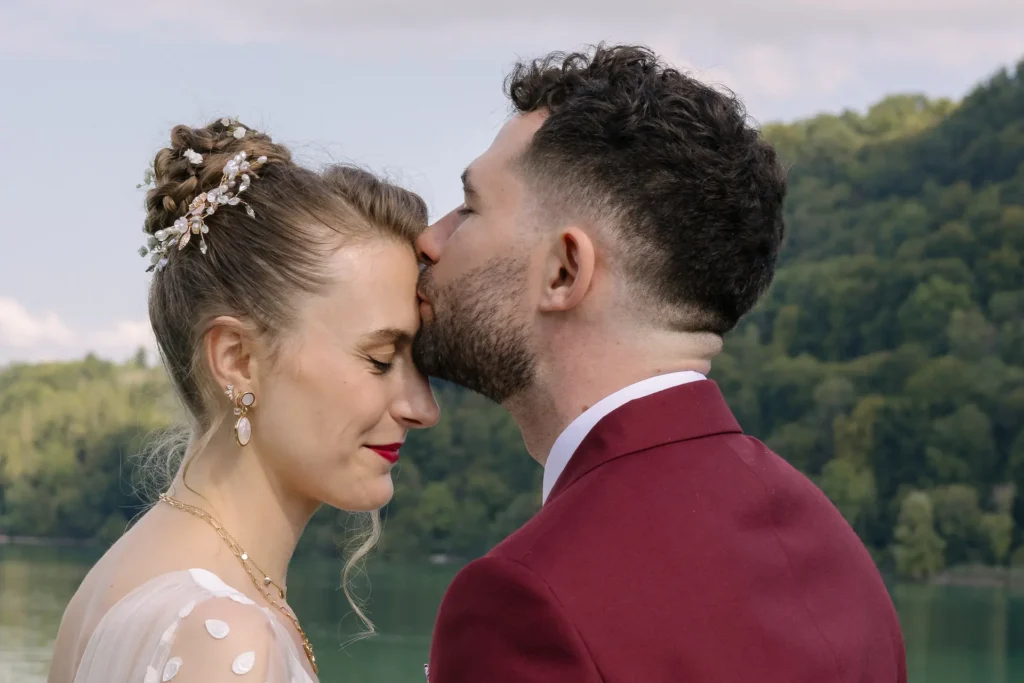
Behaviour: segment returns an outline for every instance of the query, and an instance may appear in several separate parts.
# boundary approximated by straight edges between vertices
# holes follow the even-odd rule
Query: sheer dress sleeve
[[[103,617],[90,639],[75,678],[75,683],[258,683],[314,683],[302,662],[304,656],[290,633],[270,609],[256,604],[242,593],[229,587],[213,574],[199,568],[154,579],[127,596]]]

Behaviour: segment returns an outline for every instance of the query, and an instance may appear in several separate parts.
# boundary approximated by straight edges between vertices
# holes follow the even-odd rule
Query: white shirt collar
[[[580,415],[561,433],[552,446],[544,468],[542,498],[545,502],[574,453],[587,435],[602,418],[627,403],[686,383],[707,379],[703,374],[693,371],[682,371],[655,376],[630,385],[599,401]]]

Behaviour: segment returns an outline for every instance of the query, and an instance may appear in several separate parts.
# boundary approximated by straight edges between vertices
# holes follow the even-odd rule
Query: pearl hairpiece
[[[179,251],[186,247],[194,234],[199,237],[201,254],[206,254],[208,249],[204,237],[209,231],[204,219],[214,214],[221,205],[245,205],[247,215],[254,218],[256,214],[250,205],[237,196],[249,189],[252,178],[258,178],[255,172],[268,161],[266,156],[261,156],[250,163],[246,151],[241,151],[225,164],[222,177],[218,187],[197,196],[193,199],[186,214],[176,220],[172,226],[158,230],[149,237],[148,244],[138,250],[141,256],[150,255],[151,264],[146,272],[162,270],[166,265],[172,249],[176,246]],[[202,163],[202,155],[190,149],[184,153],[190,164],[197,165]],[[233,131],[233,137],[243,139],[247,130],[240,126]],[[151,171],[147,171],[147,179],[151,179]]]

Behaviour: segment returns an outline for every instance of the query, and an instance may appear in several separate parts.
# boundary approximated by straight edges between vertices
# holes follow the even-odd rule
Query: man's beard
[[[496,258],[479,268],[473,269],[443,288],[435,286],[428,266],[420,275],[420,290],[428,299],[433,311],[433,320],[423,322],[412,348],[414,361],[424,374],[458,384],[501,404],[529,387],[534,380],[535,360],[530,348],[527,324],[515,318],[514,311],[522,296],[523,263],[511,258]]]

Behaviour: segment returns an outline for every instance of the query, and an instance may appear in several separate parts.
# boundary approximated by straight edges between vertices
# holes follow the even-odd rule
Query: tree
[[[937,481],[943,483],[966,481],[979,485],[994,478],[999,458],[999,452],[994,440],[991,419],[973,403],[967,403],[948,416],[934,420],[932,424],[932,432],[929,438],[929,460],[931,470]]]
[[[415,514],[420,533],[428,544],[429,553],[447,553],[452,551],[451,536],[457,521],[459,505],[447,484],[442,482],[432,482],[425,487]]]
[[[795,305],[789,305],[781,308],[776,315],[772,335],[772,341],[773,347],[778,354],[787,355],[793,346],[797,334],[799,318],[801,309]]]
[[[935,521],[938,532],[945,542],[945,562],[949,565],[980,561],[986,550],[986,539],[982,532],[982,513],[977,489],[959,483],[935,489],[930,493]]]
[[[996,292],[990,297],[988,306],[993,324],[997,330],[996,347],[1001,358],[1007,363],[1019,366],[1024,366],[1024,288],[1019,291],[1008,291]]]
[[[1012,542],[1014,523],[1012,516],[1006,513],[989,513],[982,517],[980,527],[988,542],[989,559],[997,565],[1004,565],[1008,556]]]
[[[923,580],[932,576],[942,569],[944,563],[943,554],[945,544],[934,529],[931,501],[927,493],[920,491],[910,492],[904,499],[900,511],[899,522],[894,532],[895,543],[892,549],[897,571],[902,577],[917,580]]]
[[[969,310],[957,310],[952,312],[947,329],[948,344],[951,353],[958,358],[967,361],[977,361],[991,354],[995,349],[997,332],[994,326],[987,321],[984,315],[976,307]]]
[[[934,350],[941,350],[952,311],[969,309],[971,305],[971,297],[969,289],[965,285],[954,284],[941,277],[936,276],[920,284],[898,311],[898,318],[903,334],[904,341],[918,343]]]
[[[1021,252],[1008,244],[1004,244],[997,249],[993,249],[985,256],[980,270],[984,287],[983,291],[985,294],[998,291],[1005,291],[1017,289],[1024,285],[1024,267],[1022,263]]]
[[[852,528],[862,530],[861,521],[869,515],[875,506],[877,493],[873,475],[866,465],[859,465],[846,458],[837,458],[826,464],[821,477],[821,488],[843,515]]]
[[[879,412],[884,404],[884,399],[878,396],[867,396],[860,401],[849,416],[839,415],[834,418],[835,458],[824,466],[820,483],[822,489],[840,511],[851,526],[864,536],[865,530],[863,523],[872,513],[877,503],[877,491],[874,474],[870,466],[870,454],[874,445],[874,428]]]
[[[814,463],[817,455],[820,451],[820,433],[809,425],[799,422],[794,422],[785,424],[765,440],[768,446],[795,467],[805,472],[815,471]]]

